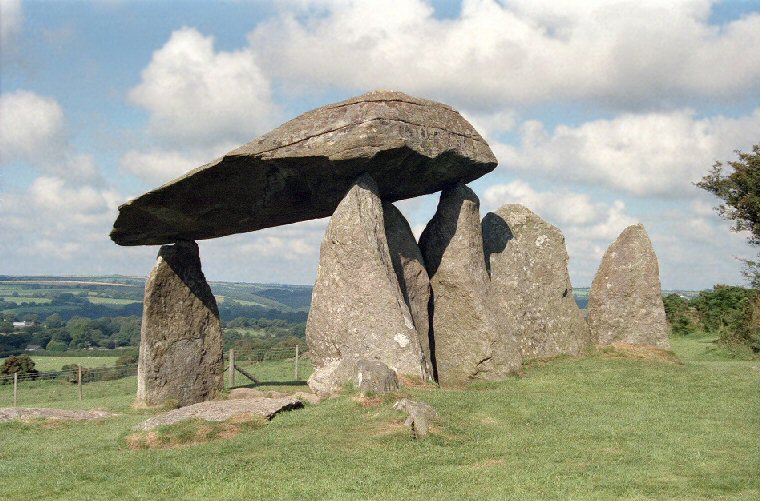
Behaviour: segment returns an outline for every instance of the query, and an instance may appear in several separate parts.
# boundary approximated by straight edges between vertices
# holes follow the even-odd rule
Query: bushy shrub
[[[700,319],[706,330],[717,334],[720,343],[729,346],[746,346],[756,353],[760,352],[760,291],[731,286],[716,285],[712,291],[704,291],[689,303],[699,313]]]
[[[20,376],[24,376],[36,379],[38,372],[35,368],[35,362],[26,354],[16,356],[11,356],[6,358],[0,371],[4,375],[11,375],[16,373]]]
[[[682,297],[677,294],[671,294],[663,298],[664,305],[667,319],[670,324],[672,334],[677,335],[689,335],[704,329],[698,311],[691,305],[687,299]]]

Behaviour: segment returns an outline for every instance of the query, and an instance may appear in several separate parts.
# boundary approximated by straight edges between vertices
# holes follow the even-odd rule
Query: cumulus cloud
[[[179,150],[167,149],[129,150],[120,158],[120,171],[139,177],[143,181],[152,185],[160,185],[186,173],[190,170],[209,162],[234,148],[235,143],[222,143],[206,148],[196,148],[190,147]]]
[[[389,9],[385,4],[350,0],[338,2],[290,2],[280,16],[258,26],[248,37],[262,67],[294,88],[303,89],[314,86],[346,86],[357,89],[389,87],[451,100],[475,108],[488,109],[495,103],[508,106],[572,99],[603,101],[609,106],[644,106],[700,96],[740,99],[754,94],[760,86],[760,15],[753,14],[717,27],[708,23],[712,1],[692,0],[664,3],[655,1],[631,2],[498,2],[494,0],[464,0],[458,18],[438,19],[430,3],[422,0],[399,0]],[[293,4],[302,8],[293,12]]]
[[[20,0],[0,0],[0,43],[4,46],[10,43],[13,38],[17,35],[21,28],[23,21],[23,12]]]
[[[7,165],[15,161],[27,162],[39,171],[73,180],[95,182],[99,177],[99,172],[91,155],[78,153],[68,141],[63,110],[57,101],[49,97],[41,96],[28,91],[21,90],[0,95],[0,165]]]
[[[512,169],[540,174],[545,177],[602,186],[640,196],[681,196],[694,193],[692,182],[700,179],[717,159],[729,159],[734,157],[732,151],[737,148],[748,149],[757,139],[757,133],[760,129],[760,107],[750,115],[736,118],[718,116],[699,118],[691,110],[681,111],[635,114],[624,114],[611,119],[599,119],[575,126],[559,125],[550,133],[540,121],[526,121],[519,129],[519,145],[492,144],[502,169]]]
[[[164,46],[154,52],[151,62],[143,71],[141,83],[130,91],[129,98],[150,113],[149,132],[167,141],[179,144],[211,145],[223,140],[246,141],[269,129],[278,111],[272,101],[269,78],[259,68],[252,50],[246,49],[233,52],[215,51],[213,37],[205,36],[193,28],[186,27],[174,32]]]

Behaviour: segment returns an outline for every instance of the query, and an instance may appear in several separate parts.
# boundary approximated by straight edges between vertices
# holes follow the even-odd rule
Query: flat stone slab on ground
[[[164,425],[174,424],[184,420],[193,419],[200,419],[208,421],[223,421],[242,414],[254,414],[270,419],[279,412],[303,407],[303,403],[294,397],[273,398],[259,397],[248,399],[237,399],[222,401],[210,401],[202,402],[170,411],[153,417],[136,426],[135,429],[141,431],[149,431]]]
[[[490,148],[478,133],[457,111],[443,104],[390,91],[376,91],[310,111],[241,147],[121,206],[111,234],[112,240],[121,245],[151,245],[212,238],[329,216],[357,178],[366,172],[376,180],[383,200],[394,201],[436,192],[455,181],[469,182],[493,170],[498,163]]]
[[[18,420],[41,419],[74,420],[92,420],[112,417],[118,415],[110,412],[94,410],[70,410],[50,408],[0,408],[0,422]]]

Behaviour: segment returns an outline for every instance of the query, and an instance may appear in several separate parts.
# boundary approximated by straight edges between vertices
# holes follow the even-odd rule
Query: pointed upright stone
[[[589,347],[591,340],[589,327],[574,299],[568,271],[568,258],[564,237],[559,229],[548,223],[524,206],[517,204],[508,204],[484,217],[482,225],[486,265],[490,270],[492,296],[498,303],[500,308],[498,315],[505,324],[513,326],[524,358],[545,358],[563,354],[578,355]]]
[[[668,324],[666,319],[662,297],[658,261],[650,240],[642,224],[627,227],[607,250],[602,260],[591,287],[588,306],[588,319],[592,334],[599,345],[607,345],[617,342],[641,345],[649,345],[664,349],[670,349]]]
[[[520,349],[509,328],[495,317],[495,306],[489,294],[489,278],[485,265],[478,198],[466,185],[458,184],[443,190],[436,213],[422,233],[419,245],[430,277],[433,299],[432,304],[434,353],[438,382],[443,386],[456,386],[480,379],[491,380],[501,378],[520,369],[521,363]]]
[[[311,388],[321,393],[334,391],[353,377],[352,368],[360,359],[381,361],[400,375],[426,379],[425,359],[413,320],[400,288],[390,255],[386,237],[382,205],[375,182],[369,175],[359,178],[340,203],[332,217],[321,245],[319,265],[306,330],[306,336],[315,371],[309,381]]]
[[[424,261],[416,240],[406,219],[400,211],[391,203],[383,203],[385,230],[391,258],[405,302],[408,306],[425,355],[427,372],[431,378],[433,374],[431,362],[429,336],[429,322],[428,311],[430,295],[430,284]]]
[[[138,369],[138,402],[147,405],[175,404],[182,406],[213,399],[223,388],[223,349],[221,323],[215,299],[201,269],[201,264],[197,243],[190,241],[182,241],[161,247],[156,264],[148,277],[145,290]]]

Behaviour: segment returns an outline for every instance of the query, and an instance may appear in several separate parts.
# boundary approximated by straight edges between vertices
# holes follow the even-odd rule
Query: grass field
[[[2,499],[565,499],[760,499],[760,402],[758,362],[727,361],[702,339],[674,339],[674,349],[684,363],[621,359],[602,354],[583,359],[566,358],[528,367],[524,375],[499,382],[477,384],[465,391],[418,388],[404,390],[402,394],[430,402],[442,415],[430,438],[415,443],[402,425],[403,415],[391,409],[393,398],[360,401],[349,395],[280,415],[262,429],[246,431],[226,440],[167,449],[130,450],[124,441],[132,426],[151,415],[151,411],[133,409],[135,378],[84,385],[85,399],[80,405],[75,396],[54,402],[57,407],[113,409],[122,415],[101,422],[56,424],[40,422],[0,424],[0,478],[4,478]],[[256,376],[267,377],[272,388],[301,389],[304,383],[292,381],[292,362],[279,362],[259,369]],[[28,388],[21,405],[40,406],[51,402],[50,382],[36,389]]]
[[[89,296],[88,299],[91,303],[96,304],[121,305],[131,304],[135,303],[139,303],[142,301],[131,299],[124,299],[103,297]]]
[[[7,296],[2,299],[7,302],[12,302],[18,304],[26,303],[39,304],[48,304],[52,302],[52,300],[48,298],[37,297],[23,296],[14,297],[12,296]]]

